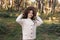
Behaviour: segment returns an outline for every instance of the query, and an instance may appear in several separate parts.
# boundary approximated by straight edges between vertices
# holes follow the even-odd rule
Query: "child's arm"
[[[23,14],[21,14],[16,18],[16,22],[20,24],[21,26],[23,23],[23,19],[22,18]]]
[[[35,24],[36,26],[40,26],[43,22],[41,18],[37,15],[36,14],[36,19]]]

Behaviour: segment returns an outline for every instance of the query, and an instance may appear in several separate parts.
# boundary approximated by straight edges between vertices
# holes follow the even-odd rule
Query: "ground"
[[[6,34],[0,34],[0,40],[21,40],[22,35],[21,26],[20,25],[16,23],[16,18],[0,18],[0,24],[4,24],[2,25],[5,26],[9,29],[7,29],[8,31],[3,32]],[[55,34],[51,33],[53,34],[49,33],[49,34],[43,30],[46,28],[43,29],[42,30],[40,25],[37,29],[37,35],[36,33],[37,37],[36,40],[60,40],[60,37]],[[8,33],[5,33],[6,32]]]

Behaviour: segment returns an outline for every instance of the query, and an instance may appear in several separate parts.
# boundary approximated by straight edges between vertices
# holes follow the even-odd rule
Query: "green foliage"
[[[10,31],[9,30],[6,25],[6,24],[0,22],[0,34],[6,34]]]
[[[7,36],[5,40],[19,40],[21,35],[21,28],[17,26],[12,30],[10,30],[10,32]]]
[[[48,31],[54,32],[58,32],[59,34],[60,30],[60,24],[51,24],[48,29]]]
[[[21,39],[21,34],[22,34],[20,25],[17,24],[15,21],[15,18],[12,18],[10,19],[10,18],[0,18],[1,20],[0,20],[0,29],[1,31],[0,31],[0,36],[2,34],[2,35],[5,35],[4,40],[18,40]],[[11,19],[13,19],[11,20]],[[4,20],[5,19],[5,20]],[[3,34],[2,33],[3,33]]]
[[[45,23],[40,26],[40,31],[44,33],[45,32],[49,34],[50,32],[52,34],[60,33],[60,24],[56,24],[52,23],[53,24],[47,24]],[[56,34],[58,35],[60,34]]]
[[[6,13],[2,14],[4,13],[0,14],[0,17],[10,17],[9,14],[4,14]]]
[[[12,12],[0,12],[0,17],[7,18],[13,18],[17,17],[15,12],[11,13]]]
[[[5,34],[7,35],[4,37],[4,40],[21,40],[22,36],[22,29],[20,25],[15,22],[15,19],[17,18],[0,18],[0,27],[1,33],[0,34],[4,33]],[[36,40],[48,40],[46,39],[56,40],[57,37],[55,36],[59,35],[60,29],[60,24],[56,24],[52,23],[52,24],[45,23],[43,24],[37,28],[37,33],[36,31],[37,35],[36,33],[37,37]],[[5,19],[5,20],[4,21],[4,19]],[[3,29],[3,30],[2,31],[2,29]],[[53,35],[52,36],[52,34],[53,34]]]

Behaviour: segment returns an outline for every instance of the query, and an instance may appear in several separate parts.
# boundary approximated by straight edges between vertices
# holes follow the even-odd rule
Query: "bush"
[[[9,32],[9,30],[5,24],[4,23],[0,23],[0,34],[5,34]]]
[[[3,13],[4,12],[0,13],[0,17],[9,18],[15,18],[15,16],[16,18],[15,13],[11,13],[7,12]]]
[[[49,34],[49,33],[53,33],[54,34],[59,33],[56,35],[60,34],[60,24],[56,24],[52,23],[53,24],[43,24],[41,25],[39,30],[44,33],[45,32]]]
[[[58,32],[59,34],[60,30],[60,24],[50,24],[49,28],[48,26],[48,31],[53,32]]]

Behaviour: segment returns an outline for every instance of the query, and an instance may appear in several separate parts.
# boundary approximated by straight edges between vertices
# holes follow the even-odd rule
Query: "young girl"
[[[37,12],[35,8],[33,7],[29,7],[25,9],[24,13],[21,14],[17,17],[16,22],[20,24],[22,27],[22,39],[25,40],[32,40],[36,39],[36,27],[41,25],[43,22],[41,18],[37,15]]]

